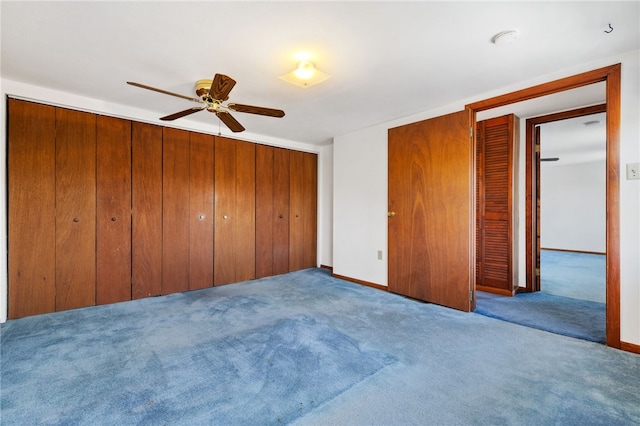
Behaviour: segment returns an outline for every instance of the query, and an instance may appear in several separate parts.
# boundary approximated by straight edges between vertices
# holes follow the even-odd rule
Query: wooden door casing
[[[64,310],[94,305],[96,289],[96,245],[96,118],[94,114],[58,108],[56,112],[56,223],[55,227],[56,239],[56,311]]]
[[[8,317],[12,319],[55,311],[55,214],[55,111],[55,107],[32,103],[9,98],[8,105],[8,216]]]
[[[470,134],[471,116],[469,110],[390,129],[388,145],[389,165],[388,187],[389,207],[388,233],[389,291],[465,311],[474,310],[473,284],[474,274],[474,180],[474,149]]]
[[[105,304],[131,300],[131,121],[105,116],[97,116],[97,137],[96,186],[97,190],[96,241],[96,304]]]

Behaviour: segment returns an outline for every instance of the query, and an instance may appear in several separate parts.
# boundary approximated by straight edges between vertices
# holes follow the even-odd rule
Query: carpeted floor
[[[0,418],[1,425],[291,425],[539,425],[640,424],[640,356],[593,343],[532,329],[472,313],[464,313],[336,279],[323,269],[310,269],[284,275],[208,289],[13,320],[1,325]]]
[[[602,303],[606,302],[606,256],[598,254],[571,252],[552,250],[541,250],[541,291],[548,294]]]

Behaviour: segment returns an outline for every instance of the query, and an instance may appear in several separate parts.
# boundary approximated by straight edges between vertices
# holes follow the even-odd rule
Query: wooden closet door
[[[97,217],[96,266],[97,270],[96,281],[96,304],[105,304],[131,300],[131,121],[105,116],[97,116]]]
[[[56,108],[56,289],[56,311],[94,305],[96,288],[96,116],[92,114],[60,108]]]
[[[162,294],[169,294],[189,290],[189,211],[189,165],[190,159],[189,144],[190,134],[186,131],[164,127],[163,132],[163,253]]]
[[[7,148],[8,162],[8,318],[16,318],[52,312],[55,310],[55,108],[18,100],[8,99],[8,144]]]
[[[265,277],[285,273],[289,271],[289,192],[290,188],[289,179],[289,150],[261,145],[256,145],[256,278]]]
[[[295,151],[291,151],[290,156],[290,235],[289,258],[289,270],[293,271],[317,266],[316,254],[317,216],[317,155]]]
[[[273,275],[273,261],[274,257],[273,248],[274,228],[273,224],[274,210],[274,189],[273,160],[274,148],[262,145],[257,145],[256,148],[256,279]]]
[[[482,121],[477,124],[477,228],[477,267],[476,286],[480,290],[509,295],[514,295],[513,264],[513,175],[513,151],[515,135],[515,118],[512,114]]]
[[[190,133],[190,171],[189,190],[190,202],[189,227],[190,231],[189,248],[189,289],[196,289],[214,286],[213,269],[214,213],[214,136],[197,133]]]
[[[162,253],[163,247],[162,200],[162,127],[142,123],[134,122],[132,130],[132,299],[158,295],[162,294]]]
[[[241,281],[255,278],[255,144],[220,137],[215,137],[215,214],[214,259],[214,283],[218,285]]]
[[[273,163],[273,177],[274,185],[273,198],[274,210],[272,218],[273,224],[273,239],[272,243],[273,251],[273,275],[283,274],[289,272],[289,256],[290,186],[290,151],[286,149],[274,148]]]

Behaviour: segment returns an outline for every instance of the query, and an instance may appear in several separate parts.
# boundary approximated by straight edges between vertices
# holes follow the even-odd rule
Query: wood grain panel
[[[290,220],[289,243],[289,271],[296,271],[304,268],[304,224],[303,220],[304,200],[304,166],[303,153],[298,151],[292,151],[290,154]]]
[[[92,114],[60,108],[56,108],[56,298],[56,311],[95,305],[96,276],[96,116]]]
[[[190,179],[189,162],[190,158],[189,145],[189,132],[165,127],[163,131],[163,236],[162,279],[162,294],[169,294],[189,290],[189,238],[190,234],[189,227],[189,183]]]
[[[158,295],[162,294],[162,253],[163,247],[162,196],[162,127],[143,123],[134,122],[132,132],[132,299]]]
[[[272,244],[273,250],[273,275],[283,274],[289,272],[289,249],[290,193],[290,150],[279,148],[274,148],[273,159],[273,202],[274,206],[273,217],[273,240]]]
[[[255,190],[256,179],[255,168],[255,143],[236,141],[236,198],[235,215],[237,219],[235,223],[236,253],[235,251],[236,273],[235,281],[243,281],[255,278],[255,247],[256,243],[255,236]]]
[[[274,203],[274,148],[263,145],[256,145],[256,278],[260,278],[274,275],[274,212],[275,208]]]
[[[97,116],[97,194],[96,287],[96,304],[105,304],[131,300],[131,121],[103,116]]]
[[[388,220],[389,250],[389,290],[401,294],[465,311],[470,311],[474,307],[470,297],[473,275],[473,234],[474,149],[469,136],[471,118],[468,110],[388,130],[389,132],[388,150],[389,154],[389,210],[396,214]]]
[[[8,165],[8,318],[17,318],[51,312],[55,311],[55,113],[54,107],[16,100],[8,99],[8,144],[7,149]]]
[[[214,286],[213,270],[214,212],[214,136],[197,133],[190,133],[190,179],[189,183],[190,205],[189,276],[189,289],[196,289]]]
[[[215,203],[214,268],[214,284],[219,285],[235,282],[236,272],[235,255],[236,249],[235,226],[236,168],[235,140],[221,137],[215,137]]]

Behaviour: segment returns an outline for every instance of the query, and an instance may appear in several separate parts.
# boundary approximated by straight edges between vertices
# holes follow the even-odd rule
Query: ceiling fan
[[[194,107],[159,118],[164,121],[172,121],[185,116],[204,110],[214,113],[232,132],[241,132],[246,129],[229,113],[229,110],[246,113],[275,117],[282,117],[285,115],[284,111],[277,109],[234,103],[223,104],[229,99],[229,93],[235,85],[236,81],[227,75],[221,74],[215,74],[213,80],[198,80],[196,83],[196,93],[198,97],[192,97],[179,94],[134,82],[127,82],[127,84],[169,95],[178,97],[202,104],[204,106]]]

